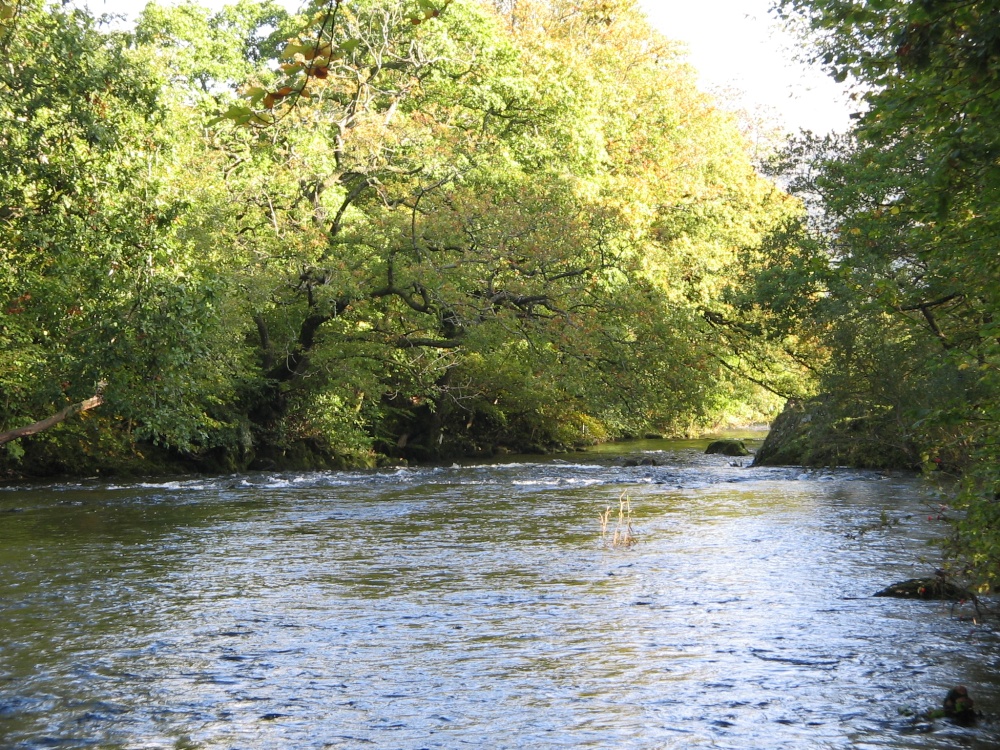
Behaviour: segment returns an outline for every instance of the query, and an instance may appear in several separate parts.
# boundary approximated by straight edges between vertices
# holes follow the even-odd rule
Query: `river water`
[[[862,472],[743,467],[731,458],[702,455],[703,444],[645,442],[566,456],[491,464],[346,473],[276,474],[115,484],[101,481],[0,489],[0,748],[190,748],[258,750],[308,748],[991,748],[1000,747],[1000,638],[966,605],[870,598],[886,584],[933,571],[939,554],[931,542],[946,532],[934,491],[917,477]],[[974,728],[910,717],[938,706],[949,686],[966,684],[985,716]],[[634,546],[612,546],[622,494],[631,501]],[[623,467],[623,454],[655,458],[658,466]],[[613,511],[603,538],[599,515],[610,506]]]

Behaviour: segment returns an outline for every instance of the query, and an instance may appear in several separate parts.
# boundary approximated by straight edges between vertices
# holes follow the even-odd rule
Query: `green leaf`
[[[222,118],[236,120],[253,115],[253,110],[241,103],[233,103],[222,116]]]
[[[293,58],[295,55],[300,54],[304,55],[312,50],[314,46],[297,42],[289,42],[282,51],[281,55],[281,59],[285,60]]]
[[[256,104],[266,95],[267,91],[265,88],[258,86],[252,86],[243,94],[249,99],[252,104]]]

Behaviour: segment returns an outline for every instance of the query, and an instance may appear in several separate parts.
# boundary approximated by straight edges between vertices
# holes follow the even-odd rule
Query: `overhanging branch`
[[[44,431],[78,414],[101,406],[104,402],[104,398],[100,390],[95,395],[83,401],[68,406],[54,415],[26,426],[0,433],[0,446],[17,439],[30,436]]]

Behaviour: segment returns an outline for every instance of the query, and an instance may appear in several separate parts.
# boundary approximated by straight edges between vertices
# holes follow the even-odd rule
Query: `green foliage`
[[[3,354],[0,375],[0,425],[14,428],[91,396],[102,381],[108,408],[130,424],[128,434],[185,448],[202,443],[219,423],[206,412],[233,390],[227,373],[209,353],[212,324],[213,293],[210,279],[192,272],[169,233],[184,205],[161,194],[160,169],[171,160],[167,114],[159,101],[159,81],[129,48],[127,35],[102,31],[85,12],[23,4],[7,39],[8,59],[0,74],[0,199],[3,227],[0,243],[0,295],[3,301],[0,337]]]
[[[845,406],[850,402],[864,414],[890,414],[896,435],[929,466],[965,474],[961,502],[969,513],[958,528],[959,545],[980,578],[991,583],[1000,575],[999,528],[994,510],[997,478],[994,448],[1000,437],[1000,400],[996,373],[1000,364],[996,322],[1000,307],[995,241],[1000,214],[1000,146],[994,124],[1000,112],[997,83],[1000,78],[1000,6],[993,0],[923,2],[818,0],[784,0],[778,4],[786,15],[800,20],[814,35],[818,57],[838,80],[856,79],[863,110],[851,135],[838,141],[803,140],[791,153],[795,168],[791,188],[815,206],[813,225],[805,232],[817,293],[806,307],[814,337],[829,354],[818,367],[823,387]],[[800,286],[810,283],[796,270],[778,276]],[[794,307],[771,308],[787,319],[800,314]]]
[[[166,6],[150,2],[144,9],[137,22],[134,33],[136,45],[152,58],[155,66],[167,74],[170,86],[181,90],[192,101],[213,100],[239,85],[258,71],[261,61],[271,58],[276,53],[281,27],[288,23],[288,15],[277,3],[240,0],[214,14],[191,0]]]
[[[100,431],[135,446],[154,444],[209,467],[369,464],[377,452],[416,458],[575,446],[649,428],[681,433],[735,418],[752,419],[777,410],[777,392],[796,388],[802,372],[782,348],[789,338],[755,336],[765,315],[734,293],[733,276],[776,257],[764,244],[797,215],[798,206],[756,173],[735,121],[701,93],[676,47],[655,34],[632,2],[520,2],[505,15],[472,1],[319,3],[290,18],[272,3],[244,0],[215,14],[195,5],[148,6],[132,34],[103,31],[87,13],[33,5],[8,22],[12,55],[0,102],[0,133],[9,169],[0,172],[4,233],[2,427],[24,424],[86,397],[105,381]],[[33,444],[70,445],[78,425],[64,425]],[[73,53],[49,60],[55,43]]]

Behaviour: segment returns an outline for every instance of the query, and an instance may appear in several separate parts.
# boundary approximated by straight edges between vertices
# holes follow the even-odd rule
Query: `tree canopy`
[[[818,344],[810,361],[817,374],[817,389],[825,394],[826,433],[852,441],[869,440],[880,455],[893,454],[896,461],[963,476],[965,520],[957,526],[957,540],[971,571],[988,586],[1000,572],[997,454],[1000,425],[998,319],[1000,257],[995,240],[1000,207],[997,134],[1000,12],[997,2],[954,0],[871,0],[783,0],[775,4],[787,19],[803,24],[815,46],[815,55],[838,81],[854,81],[859,111],[852,132],[840,137],[801,137],[774,166],[809,212],[775,237],[744,302],[758,304],[773,325],[796,330]]]
[[[216,13],[194,4],[148,5],[132,30],[111,30],[88,12],[37,2],[6,7],[3,34],[9,62],[0,73],[0,195],[4,314],[1,322],[0,429],[15,430],[87,403],[83,416],[7,443],[7,464],[69,470],[149,451],[221,469],[372,461],[377,454],[420,459],[566,446],[651,430],[679,434],[726,421],[765,418],[801,376],[786,344],[722,324],[744,314],[725,291],[759,257],[761,244],[800,211],[799,204],[758,174],[735,118],[702,93],[677,46],[657,34],[631,1],[584,0],[504,3],[365,0],[308,5],[293,16],[271,3],[243,0]]]

